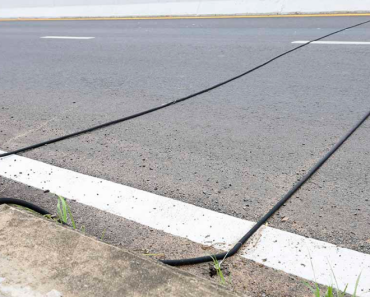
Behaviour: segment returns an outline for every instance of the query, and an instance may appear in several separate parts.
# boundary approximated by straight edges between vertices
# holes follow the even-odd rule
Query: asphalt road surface
[[[271,208],[292,186],[306,172],[369,110],[370,45],[340,44],[312,44],[286,56],[251,74],[210,92],[163,110],[111,127],[22,154],[29,158],[172,198],[240,218],[255,221]],[[293,41],[314,39],[347,26],[365,21],[367,17],[300,18],[204,19],[173,20],[0,22],[0,150],[9,151],[144,110],[190,94],[241,73],[297,45]],[[370,254],[370,136],[370,124],[368,120],[352,137],[291,200],[270,222],[270,226]],[[370,23],[329,37],[326,41],[370,41]],[[7,196],[18,197],[18,186],[0,178]],[[40,39],[44,36],[84,36],[96,38],[83,40],[57,39]],[[79,215],[85,215],[83,206]]]

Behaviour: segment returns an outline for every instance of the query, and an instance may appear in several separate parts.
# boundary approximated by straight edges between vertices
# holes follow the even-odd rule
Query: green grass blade
[[[215,268],[218,276],[220,279],[220,283],[224,285],[225,283],[226,285],[226,282],[218,260],[217,259],[217,258],[211,255],[210,257],[212,258],[214,265]]]
[[[58,206],[57,204],[58,215],[60,219],[63,223],[67,223],[67,217],[66,204],[64,198],[62,196],[58,196]]]
[[[60,196],[60,198],[62,206],[63,222],[66,223],[67,223],[67,207],[66,202],[64,198]]]
[[[103,241],[106,231],[106,229],[104,229],[101,237],[100,240]]]
[[[345,297],[348,286],[348,283],[345,287],[343,292],[342,292],[338,290],[337,289],[337,293],[338,297]]]
[[[59,196],[58,197],[57,210],[57,214],[59,218],[61,224],[62,222],[63,224],[63,219],[62,219],[63,217],[61,207],[61,202]]]
[[[339,297],[343,296],[341,291],[340,291],[338,283],[333,269],[330,263],[328,262],[329,265],[333,276],[334,280],[336,284],[336,286],[337,296]]]
[[[320,289],[317,283],[315,284],[316,288],[315,293],[315,297],[320,297],[321,293],[320,294]]]
[[[357,295],[357,291],[361,275],[361,273],[360,273],[356,281],[354,293],[353,293],[352,297],[356,297]]]
[[[348,288],[348,284],[347,284],[342,292],[339,288],[339,284],[335,275],[334,271],[328,260],[328,262],[329,266],[333,277],[335,282],[336,287],[332,286],[334,285],[329,286],[324,296],[327,297],[344,297],[348,294],[346,294]],[[320,297],[320,289],[317,283],[315,277],[315,287],[311,286],[308,282],[303,282],[304,285],[313,293],[315,297]],[[356,281],[354,292],[352,296],[352,297],[356,297],[358,287],[361,275],[361,273],[360,273]],[[311,265],[314,272],[313,265],[312,261],[311,259]],[[314,273],[314,278],[315,276],[315,271]]]
[[[307,282],[303,282],[304,285],[313,293],[317,292],[316,291],[315,288],[314,288]]]
[[[65,199],[61,196],[57,196],[58,198],[57,208],[57,212],[59,219],[60,222],[63,223],[67,224],[68,222],[68,217],[69,217],[72,223],[73,230],[74,229],[76,229],[76,226],[74,218],[68,204],[67,203]]]
[[[326,294],[327,297],[334,297],[333,288],[332,286],[329,286]]]
[[[74,219],[74,218],[70,209],[69,205],[66,203],[66,206],[70,219],[71,220],[73,229],[76,229],[76,225]]]
[[[226,282],[222,271],[220,266],[218,266],[217,273],[219,277],[222,284],[226,284]]]
[[[308,251],[311,267],[313,272],[314,278],[315,283],[317,283],[316,279],[316,275],[313,263],[311,254],[309,248]]]

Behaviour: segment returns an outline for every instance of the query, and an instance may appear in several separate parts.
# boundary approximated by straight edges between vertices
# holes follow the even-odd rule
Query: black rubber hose
[[[351,130],[336,143],[324,157],[320,159],[298,183],[285,195],[281,199],[278,203],[255,224],[238,242],[230,251],[223,253],[207,256],[186,259],[168,260],[160,260],[162,263],[173,266],[177,266],[198,264],[206,262],[211,262],[215,258],[218,260],[223,260],[236,254],[241,247],[261,226],[267,222],[269,218],[287,202],[317,171],[344,143],[367,119],[370,115],[370,110]],[[49,212],[37,206],[23,200],[8,198],[0,198],[0,204],[14,204],[26,207],[43,215],[49,214]]]
[[[241,247],[262,225],[266,223],[268,219],[288,201],[315,173],[343,144],[347,140],[366,120],[370,115],[370,110],[355,126],[332,147],[328,153],[317,162],[301,180],[299,180],[297,184],[283,196],[279,202],[267,213],[248,231],[230,251],[210,256],[206,256],[194,258],[174,260],[159,260],[165,264],[173,266],[189,265],[196,264],[213,261],[212,257],[220,260],[230,257],[236,254]]]
[[[176,266],[196,264],[213,261],[213,259],[222,260],[236,254],[241,247],[262,225],[266,223],[268,219],[290,199],[312,176],[343,144],[366,120],[370,115],[370,110],[346,135],[341,138],[337,144],[332,147],[328,153],[313,166],[310,170],[286,195],[282,197],[280,201],[253,226],[230,251],[214,255],[194,258],[174,260],[159,260],[167,265]],[[153,108],[143,112],[120,119],[103,124],[84,130],[67,135],[37,144],[11,152],[0,155],[0,158],[3,157],[37,148],[42,146],[60,141],[69,138],[86,133],[141,116],[180,102],[210,91],[256,70],[287,54],[314,42],[338,33],[370,22],[369,20],[334,32],[314,40],[308,42],[273,58],[266,62],[242,74],[209,88],[183,98],[171,102],[158,107]],[[22,200],[9,198],[0,198],[0,204],[15,204],[30,208],[31,209],[44,215],[50,213],[37,206]]]
[[[5,204],[15,205],[24,207],[29,209],[41,215],[48,215],[52,216],[52,214],[48,211],[36,205],[26,201],[18,199],[12,198],[0,198],[0,205]],[[57,218],[57,221],[63,225],[71,227],[68,223],[63,222],[62,220]]]
[[[50,212],[38,206],[23,200],[11,198],[0,198],[0,205],[5,204],[12,204],[24,207],[34,211],[42,215],[50,215]]]
[[[285,52],[241,74],[205,89],[187,96],[153,108],[122,118],[79,131],[59,137],[42,142],[9,152],[0,154],[0,158],[15,154],[21,153],[27,151],[64,140],[100,129],[123,122],[160,110],[170,106],[192,98],[208,92],[224,85],[244,76],[249,74],[286,55],[297,50],[306,46],[313,42],[318,41],[325,38],[352,28],[357,27],[370,22],[370,20],[368,20],[336,31],[310,41],[306,43]]]

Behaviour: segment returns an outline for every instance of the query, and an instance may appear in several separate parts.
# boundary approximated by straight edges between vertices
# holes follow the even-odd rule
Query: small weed
[[[86,229],[84,225],[83,225],[80,230],[84,235],[86,233]]]
[[[314,295],[314,297],[344,297],[349,294],[346,293],[348,286],[348,284],[345,286],[344,291],[341,291],[338,284],[334,271],[328,259],[328,263],[330,267],[332,275],[334,279],[336,285],[335,289],[333,285],[329,286],[325,294],[323,296],[321,293],[319,286],[318,287],[316,276],[312,259],[310,251],[308,249],[308,251],[310,258],[311,266],[314,276],[314,286],[312,286],[308,283],[304,281],[304,285],[309,288]],[[356,281],[354,292],[352,296],[353,297],[357,297],[357,291],[361,275],[361,273],[360,273]]]
[[[220,283],[223,285],[227,284],[226,283],[226,281],[222,271],[220,263],[217,259],[216,257],[211,255],[210,257],[212,258],[214,265],[214,267],[220,280]]]
[[[306,282],[304,284],[311,290],[314,295],[314,297],[344,297],[347,295],[346,290],[347,292],[348,283],[344,289],[345,290],[340,292],[339,287],[334,273],[332,269],[333,276],[336,284],[336,288],[335,289],[333,285],[329,286],[325,294],[323,295],[322,295],[319,287],[317,283],[316,283],[312,286]],[[352,297],[357,297],[357,290],[361,274],[360,274],[357,279],[356,281],[354,293],[353,293]]]
[[[44,217],[48,219],[53,220],[54,219],[52,215],[50,214],[45,214]]]
[[[67,224],[68,220],[68,216],[70,220],[71,220],[73,229],[76,229],[76,225],[72,214],[68,205],[66,201],[62,196],[58,196],[57,211],[58,218],[61,223]]]
[[[100,239],[102,242],[104,240],[105,232],[106,234],[106,229],[104,229]]]

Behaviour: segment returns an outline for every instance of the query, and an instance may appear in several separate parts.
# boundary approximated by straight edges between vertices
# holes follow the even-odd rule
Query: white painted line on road
[[[370,42],[363,42],[345,41],[313,41],[315,42],[311,42],[311,44],[319,44],[336,45],[370,45]],[[291,43],[296,44],[304,44],[310,42],[308,41],[294,41]]]
[[[175,236],[179,236],[204,245],[213,245],[218,248],[226,251],[240,239],[255,223],[240,219],[144,191],[75,172],[23,157],[14,155],[0,159],[0,176],[43,190],[47,190],[51,192],[79,202],[165,232]],[[359,290],[360,296],[370,296],[370,255],[344,248],[338,247],[332,244],[308,238],[269,227],[265,227],[244,247],[240,255],[243,257],[273,268],[310,280],[315,280],[310,258],[315,271],[317,282],[326,285],[333,285],[333,280],[330,265],[332,266],[341,289],[349,282],[348,292],[352,293],[358,274],[362,272]]]
[[[41,37],[39,38],[46,39],[67,39],[84,40],[93,39],[96,37],[81,37],[65,36],[43,36],[45,37]]]

